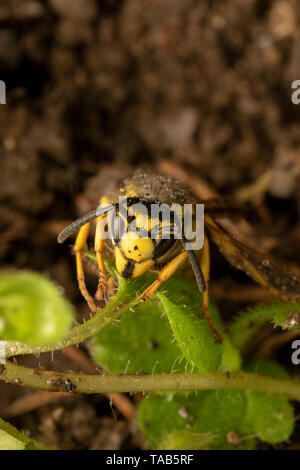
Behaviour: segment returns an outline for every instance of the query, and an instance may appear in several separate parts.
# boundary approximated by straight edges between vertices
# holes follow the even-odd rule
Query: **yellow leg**
[[[74,251],[76,256],[76,260],[77,278],[80,291],[84,298],[88,304],[91,311],[96,312],[97,308],[95,304],[93,299],[89,293],[86,287],[85,278],[82,261],[82,253],[86,243],[90,226],[90,222],[81,227],[77,235],[74,247]]]
[[[97,300],[102,300],[106,291],[107,287],[107,275],[103,259],[103,254],[105,239],[105,230],[107,214],[98,217],[96,221],[96,227],[94,247],[96,255],[99,272],[99,279],[98,284],[97,291],[95,296]],[[100,207],[106,206],[110,204],[110,202],[107,197],[101,197],[99,201]]]
[[[105,238],[106,215],[97,218],[96,226],[95,241],[94,247],[96,255],[99,272],[99,279],[97,291],[95,297],[99,300],[103,299],[107,286],[107,276],[105,267],[103,259],[103,254]]]
[[[170,278],[179,267],[187,258],[187,254],[185,250],[183,250],[172,260],[162,269],[158,276],[158,279],[151,284],[143,293],[140,297],[140,300],[146,301],[162,284],[164,282]]]
[[[216,329],[214,325],[210,314],[209,307],[208,285],[209,281],[210,273],[210,262],[209,243],[208,239],[205,235],[204,240],[204,244],[202,249],[200,263],[201,267],[204,277],[206,285],[206,289],[202,295],[202,306],[204,315],[212,332],[216,337],[217,340],[220,344],[222,341],[222,337]]]
[[[107,293],[109,298],[115,295],[117,289],[116,284],[112,276],[111,275],[108,279],[107,284]]]

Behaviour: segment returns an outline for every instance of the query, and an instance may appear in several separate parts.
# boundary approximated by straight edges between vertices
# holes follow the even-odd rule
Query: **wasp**
[[[183,208],[187,204],[196,204],[196,200],[191,192],[181,186],[179,182],[169,177],[152,173],[137,171],[132,178],[127,179],[116,193],[100,198],[99,207],[73,222],[58,235],[58,242],[62,243],[73,233],[78,231],[74,247],[79,288],[93,313],[97,310],[94,299],[87,290],[83,266],[83,255],[92,220],[96,223],[94,246],[99,272],[99,282],[95,297],[98,301],[104,296],[107,286],[107,275],[103,258],[106,238],[110,240],[114,254],[116,268],[120,275],[127,278],[136,278],[151,270],[156,270],[161,267],[156,280],[141,294],[140,300],[145,301],[188,260],[194,272],[198,288],[202,293],[202,305],[203,313],[213,334],[219,343],[223,340],[214,325],[209,310],[208,288],[210,273],[210,260],[209,237],[215,243],[228,261],[277,296],[285,300],[300,300],[300,279],[278,265],[270,256],[262,254],[238,240],[223,229],[213,216],[217,209],[214,203],[211,208],[206,200],[205,203],[203,244],[199,250],[187,249],[186,237],[176,238],[176,217],[165,217],[151,218],[150,208],[156,204],[165,204],[169,206],[175,203]],[[137,204],[147,208],[145,213],[135,209]],[[121,223],[117,231],[112,229],[117,219]],[[133,222],[138,231],[129,229]],[[167,229],[169,237],[163,236]],[[114,217],[109,217],[113,213]]]

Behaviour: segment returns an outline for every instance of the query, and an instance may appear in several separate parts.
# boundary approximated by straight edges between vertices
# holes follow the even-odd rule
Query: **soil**
[[[67,223],[91,209],[114,180],[122,180],[137,167],[161,168],[162,162],[181,166],[189,175],[202,178],[217,194],[245,202],[243,207],[262,245],[295,270],[299,269],[300,213],[300,107],[291,103],[292,82],[300,78],[300,3],[296,0],[155,0],[2,0],[0,7],[0,77],[7,85],[7,105],[0,105],[0,262],[2,268],[32,269],[45,274],[63,287],[78,311],[79,318],[87,314],[87,308],[80,295],[75,280],[74,261],[69,247],[57,245],[56,236]],[[14,424],[47,444],[73,449],[140,448],[144,446],[132,420],[129,425],[119,413],[115,419],[104,397],[69,397],[9,420]],[[228,321],[242,307],[251,303],[250,298],[233,299],[227,292],[234,292],[237,283],[247,290],[250,282],[243,274],[231,270],[219,253],[213,249],[212,287]],[[0,383],[0,414],[6,406],[28,391]],[[290,343],[276,349],[277,358],[290,367]],[[285,448],[300,448],[299,428]],[[64,365],[64,355],[55,354],[55,368]],[[53,363],[46,358],[43,365],[53,368]]]

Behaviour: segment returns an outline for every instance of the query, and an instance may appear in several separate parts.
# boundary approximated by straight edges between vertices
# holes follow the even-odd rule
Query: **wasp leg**
[[[107,214],[105,214],[97,218],[96,223],[95,241],[94,245],[97,261],[99,272],[99,278],[97,290],[95,296],[97,300],[102,300],[107,289],[107,275],[103,259],[103,255],[105,239],[105,228],[106,224]],[[107,197],[104,196],[100,198],[99,203],[100,207],[104,207],[110,204],[110,202]]]
[[[99,272],[99,278],[97,290],[95,296],[97,300],[102,300],[106,292],[107,286],[107,275],[103,259],[103,255],[105,236],[106,215],[97,218],[96,226],[95,241],[94,247],[96,255]]]
[[[113,296],[115,295],[117,289],[116,284],[112,276],[111,275],[108,279],[107,284],[107,292],[109,299]]]
[[[146,301],[163,283],[170,278],[179,267],[187,258],[187,254],[185,250],[182,250],[179,254],[164,267],[160,272],[156,281],[155,281],[144,291],[140,297],[140,300]]]
[[[89,293],[86,287],[85,278],[82,261],[82,253],[86,243],[90,226],[90,222],[81,227],[77,235],[74,247],[74,250],[76,258],[76,264],[78,285],[81,293],[84,298],[88,304],[91,311],[96,312],[97,308],[95,304],[93,299]]]
[[[204,315],[210,328],[212,332],[215,336],[218,342],[221,343],[222,341],[222,337],[216,329],[213,323],[209,309],[208,285],[209,281],[210,271],[210,262],[209,243],[208,239],[205,235],[203,247],[201,253],[200,265],[204,276],[206,286],[206,290],[202,294],[202,306]]]

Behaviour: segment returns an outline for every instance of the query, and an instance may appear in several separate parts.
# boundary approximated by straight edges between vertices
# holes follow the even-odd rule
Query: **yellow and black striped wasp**
[[[186,249],[186,239],[175,237],[174,218],[160,219],[155,220],[151,218],[150,207],[154,204],[176,204],[183,208],[186,204],[197,204],[194,196],[176,181],[169,177],[137,170],[132,178],[126,180],[119,190],[109,196],[101,197],[99,207],[75,221],[63,230],[58,237],[58,242],[63,243],[73,232],[78,231],[74,247],[76,259],[78,286],[93,313],[97,310],[95,302],[86,287],[82,259],[89,232],[91,222],[96,221],[94,245],[99,271],[99,283],[95,298],[100,300],[106,290],[107,278],[103,256],[107,235],[112,245],[117,270],[122,277],[135,278],[150,270],[155,270],[159,266],[163,266],[154,282],[141,294],[140,299],[145,301],[189,259],[199,288],[202,293],[203,313],[218,342],[222,340],[214,325],[209,311],[208,288],[210,269],[209,236],[232,265],[244,271],[254,280],[284,300],[300,300],[300,281],[298,277],[277,265],[270,256],[262,254],[242,243],[223,229],[214,219],[209,206],[205,204],[204,227],[204,235],[202,248],[198,250]],[[132,208],[140,203],[150,210],[145,214]],[[111,228],[116,219],[122,223],[117,233]],[[140,232],[132,231],[127,229],[133,221]],[[163,236],[165,227],[169,229],[169,239]],[[152,237],[152,228],[157,226],[156,236]],[[119,205],[123,197],[126,206]],[[114,217],[110,220],[109,216],[113,213]]]

